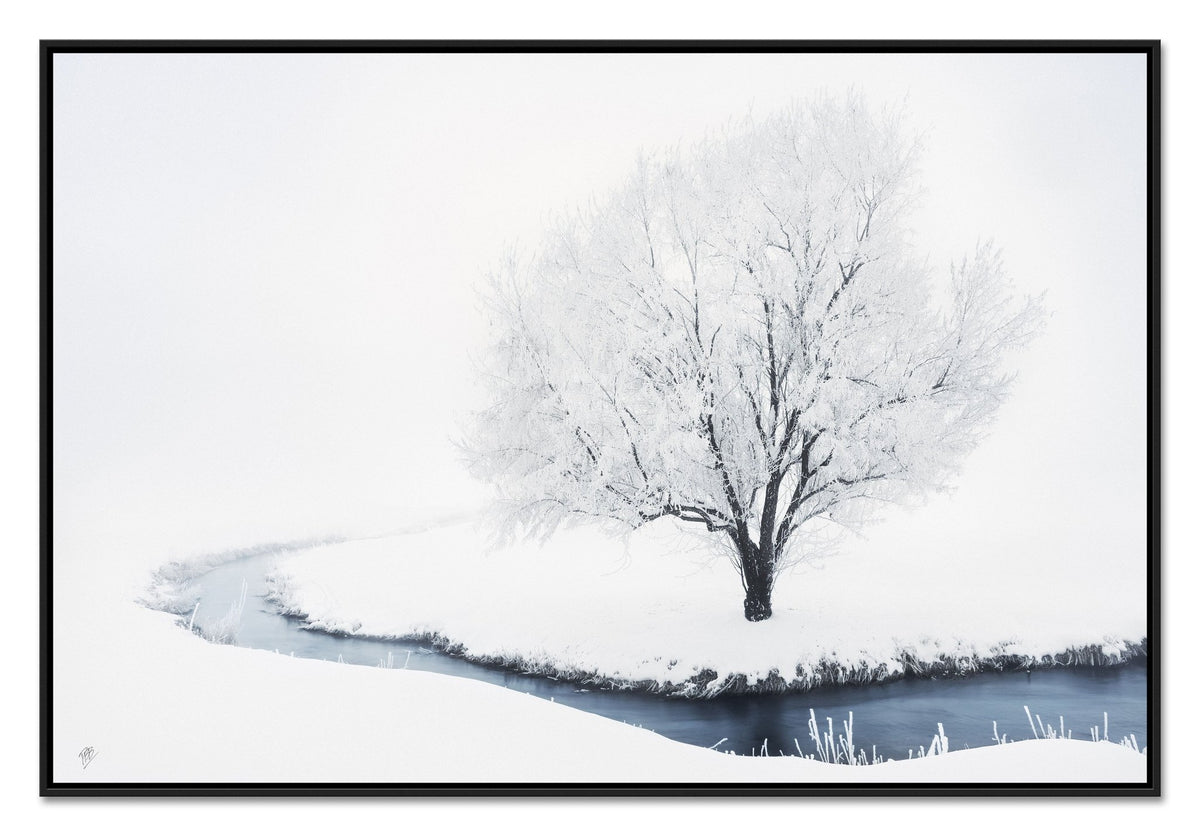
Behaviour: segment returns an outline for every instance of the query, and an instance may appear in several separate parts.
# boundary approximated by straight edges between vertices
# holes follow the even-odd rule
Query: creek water
[[[199,599],[194,625],[209,629],[225,618],[246,587],[245,604],[236,627],[236,645],[328,661],[377,666],[391,655],[392,666],[466,677],[509,688],[651,730],[680,742],[744,754],[782,754],[813,753],[816,748],[809,735],[810,709],[815,711],[822,733],[828,729],[827,718],[832,718],[835,740],[852,711],[854,747],[887,758],[906,758],[923,746],[928,750],[941,722],[951,750],[993,745],[993,720],[1009,741],[1034,737],[1025,706],[1047,726],[1072,731],[1074,738],[1090,739],[1093,725],[1103,734],[1106,711],[1110,740],[1133,734],[1141,747],[1147,744],[1147,673],[1145,664],[1136,662],[1120,666],[1059,668],[1032,671],[988,672],[967,676],[931,679],[909,678],[882,684],[821,688],[802,693],[774,695],[731,695],[708,699],[682,699],[626,690],[610,690],[508,671],[451,656],[418,641],[339,636],[307,628],[301,620],[280,614],[265,598],[273,554],[240,558],[213,569],[194,580],[192,592]]]

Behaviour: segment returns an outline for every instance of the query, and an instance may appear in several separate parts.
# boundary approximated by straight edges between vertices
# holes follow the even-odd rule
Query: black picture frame
[[[268,797],[339,796],[620,796],[624,797],[935,796],[1100,796],[1155,797],[1162,795],[1161,660],[1161,145],[1161,42],[1152,40],[904,41],[651,41],[511,41],[252,41],[129,41],[45,40],[40,43],[40,467],[41,548],[40,557],[40,795],[48,797],[144,797],[177,796]],[[97,783],[54,781],[51,758],[54,735],[54,585],[53,402],[54,208],[53,87],[55,55],[82,53],[481,53],[832,53],[1124,53],[1144,56],[1147,69],[1146,159],[1147,213],[1148,390],[1145,404],[1148,428],[1147,578],[1148,775],[1144,784],[1049,783],[1009,784],[983,783],[828,783],[807,785],[772,783],[428,783],[415,784],[334,782]]]

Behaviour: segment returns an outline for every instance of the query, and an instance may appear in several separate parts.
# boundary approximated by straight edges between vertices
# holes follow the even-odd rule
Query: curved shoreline
[[[263,542],[243,547],[200,554],[187,558],[170,561],[161,565],[151,573],[148,583],[136,602],[151,609],[177,615],[186,615],[196,602],[194,597],[187,594],[192,583],[204,574],[226,564],[239,560],[265,556],[278,556],[315,547],[345,542],[348,538],[337,534],[321,537],[282,541]]]
[[[675,698],[704,700],[725,695],[770,695],[808,692],[818,688],[880,684],[906,679],[960,678],[983,672],[1030,671],[1067,667],[1114,667],[1147,660],[1150,650],[1146,638],[1136,641],[1106,638],[1104,643],[1079,644],[1040,654],[1012,652],[1015,641],[993,645],[984,653],[921,653],[912,645],[900,645],[854,664],[826,654],[809,664],[799,663],[788,678],[776,668],[765,673],[720,672],[708,666],[694,665],[689,676],[678,680],[616,676],[594,668],[564,665],[551,658],[534,658],[520,652],[502,654],[473,652],[465,642],[439,631],[384,632],[342,628],[317,620],[290,598],[287,580],[267,571],[268,601],[280,617],[300,622],[303,629],[338,637],[391,642],[416,642],[446,656],[499,671],[568,682],[596,690],[639,692]],[[329,536],[322,538],[266,543],[166,563],[155,571],[139,602],[150,608],[186,617],[197,603],[193,587],[199,577],[230,562],[261,557],[273,557],[346,541],[345,537]],[[685,668],[668,666],[682,674]]]
[[[297,606],[286,616],[269,598],[268,577],[274,574],[275,547],[265,547],[241,560],[224,560],[206,570],[207,558],[185,573],[171,570],[176,579],[190,578],[176,587],[177,599],[166,609],[180,615],[173,619],[197,638],[240,645],[268,656],[284,655],[348,666],[409,669],[423,677],[430,674],[474,680],[657,732],[664,737],[704,749],[716,745],[733,754],[750,755],[788,753],[810,738],[813,708],[826,716],[861,720],[860,736],[871,743],[869,755],[901,760],[942,722],[960,748],[988,746],[995,742],[997,720],[1005,743],[1041,734],[1026,725],[1020,706],[1029,705],[1043,717],[1065,715],[1083,740],[1109,712],[1125,746],[1145,737],[1143,713],[1146,667],[1138,664],[1094,674],[1085,670],[1098,662],[1110,666],[1135,656],[1117,653],[1120,643],[1109,637],[1102,652],[1078,653],[1040,660],[1048,673],[1034,678],[995,672],[961,652],[956,675],[943,672],[948,666],[927,663],[939,647],[914,646],[907,672],[878,653],[870,661],[885,661],[873,672],[861,665],[855,676],[824,661],[816,676],[786,682],[776,674],[752,680],[735,674],[719,679],[710,671],[673,662],[669,672],[691,678],[678,682],[601,676],[596,670],[570,669],[551,655],[484,655],[432,631],[389,632],[351,620],[325,622],[335,630],[301,617]],[[1012,654],[999,660],[1003,664],[1028,660]]]
[[[1054,654],[1036,656],[999,652],[994,655],[953,657],[942,654],[931,660],[920,659],[908,652],[898,653],[899,668],[883,664],[850,666],[824,658],[813,668],[800,667],[789,681],[774,670],[765,678],[736,673],[722,676],[708,667],[679,682],[623,678],[573,667],[559,667],[547,661],[532,661],[521,655],[472,654],[465,645],[437,631],[400,634],[380,634],[332,629],[310,620],[308,613],[285,606],[275,594],[267,597],[280,616],[302,622],[302,628],[338,637],[397,642],[419,642],[442,654],[501,671],[570,682],[601,690],[632,691],[684,699],[709,699],[725,695],[772,695],[808,692],[819,688],[881,684],[909,678],[930,679],[970,676],[979,672],[1032,671],[1066,667],[1117,667],[1145,660],[1150,656],[1146,638],[1139,643],[1124,641],[1119,653],[1108,653],[1102,644],[1068,647]]]

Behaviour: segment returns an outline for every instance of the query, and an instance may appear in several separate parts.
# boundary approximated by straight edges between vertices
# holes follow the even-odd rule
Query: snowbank
[[[708,696],[723,692],[800,690],[823,684],[885,680],[908,672],[929,673],[1054,664],[1116,664],[1144,651],[1144,609],[1122,589],[1045,587],[1024,577],[980,577],[970,562],[930,564],[852,559],[818,568],[804,565],[778,582],[773,619],[752,625],[742,617],[738,576],[725,560],[687,529],[664,519],[621,540],[589,526],[562,531],[546,543],[493,548],[477,523],[463,522],[409,534],[328,545],[280,557],[273,584],[276,603],[320,629],[345,634],[429,639],[452,653],[525,671],[694,696]]]
[[[84,687],[56,689],[53,770],[57,781],[303,781],[307,780],[428,781],[724,781],[837,782],[912,781],[1063,781],[1144,782],[1147,757],[1113,744],[1058,740],[1032,741],[868,767],[837,766],[796,758],[743,758],[674,742],[652,733],[509,690],[469,680],[421,672],[341,665],[207,643],[178,628],[173,617],[130,605],[110,614],[105,622],[129,639],[103,655],[107,677]],[[96,663],[84,653],[56,655],[56,666],[74,665],[77,677]],[[97,755],[84,769],[77,755],[87,745]]]
[[[169,520],[154,528],[98,511],[93,519],[56,528],[52,777],[57,781],[303,781],[307,780],[458,781],[1051,781],[1144,782],[1147,758],[1121,746],[1080,741],[1033,741],[869,767],[834,766],[796,758],[740,758],[672,741],[650,732],[484,683],[420,672],[340,665],[206,643],[178,626],[177,617],[136,604],[156,566],[173,557],[180,563],[171,572],[186,574],[193,561],[171,545],[177,524]],[[387,564],[403,556],[402,543],[443,546],[420,556],[440,556],[442,569],[464,580],[459,596],[427,586],[424,594],[465,599],[485,588],[481,555],[471,563],[453,562],[452,541],[477,542],[468,525],[399,537],[326,546],[280,558],[290,568],[325,565],[333,584],[324,591],[333,599],[341,588],[380,588],[418,600],[422,590],[402,586],[388,573],[360,586],[353,577],[372,577],[368,554]],[[285,542],[284,532],[266,528],[196,541],[210,556],[241,542]],[[695,572],[679,581],[687,588],[719,587],[730,610],[738,610],[726,583],[737,584],[726,566],[714,566],[711,576]],[[600,594],[621,576],[602,573],[561,602],[556,612]],[[511,598],[501,609],[515,624],[525,601]],[[555,563],[544,550],[518,550],[528,561]],[[633,541],[628,559],[631,571],[640,572],[642,549]],[[627,558],[609,552],[604,571],[617,569]],[[78,753],[92,747],[96,757],[84,768]],[[567,578],[581,569],[558,560]],[[504,566],[497,562],[489,577],[502,578]],[[587,563],[601,555],[575,554]],[[495,591],[511,596],[512,583]]]
[[[176,626],[177,617],[137,605],[155,569],[171,558],[179,564],[166,574],[186,576],[194,561],[176,546],[178,522],[134,515],[126,519],[97,508],[88,519],[56,523],[55,546],[52,775],[56,781],[302,781],[306,780],[461,781],[1063,781],[1144,782],[1147,758],[1121,746],[1080,741],[1033,741],[869,767],[834,766],[801,759],[735,757],[669,740],[653,733],[485,683],[419,672],[338,665],[207,643]],[[501,635],[517,649],[513,636],[545,622],[583,642],[600,635],[645,648],[699,629],[720,654],[757,654],[769,666],[773,650],[746,642],[744,629],[817,624],[823,616],[854,626],[860,603],[841,609],[826,602],[833,584],[850,582],[837,563],[784,580],[778,617],[762,625],[746,625],[739,613],[736,576],[663,528],[643,533],[622,547],[587,530],[568,532],[545,549],[523,546],[488,556],[465,548],[483,542],[470,525],[455,525],[407,535],[317,547],[279,558],[306,599],[348,612],[377,597],[379,622],[356,624],[360,631],[395,628],[400,605],[421,605],[428,629],[478,625],[479,636]],[[286,543],[285,526],[191,538],[208,555],[234,555],[239,543]],[[640,627],[615,615],[628,609],[648,612]],[[90,746],[97,756],[84,769],[78,753]],[[887,626],[879,595],[872,620]],[[541,633],[546,651],[555,646],[549,633]],[[1080,616],[1064,601],[1064,619]]]

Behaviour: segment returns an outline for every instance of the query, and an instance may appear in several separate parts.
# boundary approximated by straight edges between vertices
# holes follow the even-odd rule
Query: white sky
[[[386,527],[432,510],[477,503],[482,492],[459,468],[452,442],[458,417],[473,404],[469,354],[479,339],[471,287],[512,242],[535,242],[550,212],[606,190],[629,172],[639,148],[686,142],[750,108],[763,113],[812,92],[858,86],[874,104],[906,98],[913,125],[926,131],[925,202],[913,225],[938,268],[990,237],[1004,249],[1009,272],[1030,292],[1045,290],[1052,316],[1045,336],[1017,359],[1021,377],[988,442],[967,460],[956,496],[892,518],[854,548],[866,559],[935,542],[980,562],[980,571],[1117,573],[1140,585],[1145,565],[1145,80],[1143,56],[868,55],[776,56],[584,56],[59,55],[55,60],[55,492],[59,534],[96,513],[160,531],[181,552],[263,536],[302,536],[362,525]]]

